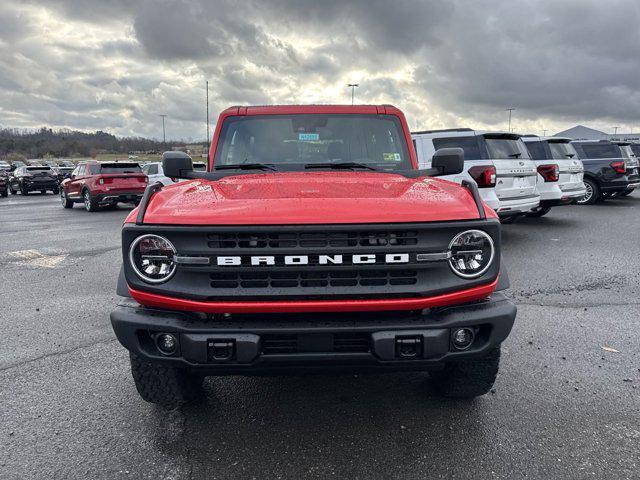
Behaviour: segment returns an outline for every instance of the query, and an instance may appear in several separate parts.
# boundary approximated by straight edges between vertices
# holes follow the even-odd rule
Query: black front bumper
[[[516,306],[501,293],[495,293],[488,299],[477,303],[413,312],[344,313],[211,316],[145,308],[131,301],[121,304],[111,315],[112,326],[120,343],[131,352],[147,360],[195,370],[207,375],[281,373],[288,371],[339,370],[422,370],[441,367],[445,362],[474,357],[481,357],[505,340],[509,334],[516,316]],[[470,327],[475,331],[475,340],[467,350],[455,350],[450,337],[453,328]],[[171,355],[162,354],[154,341],[160,333],[171,333],[179,340],[176,352]],[[409,342],[415,346],[415,355],[406,356],[400,349]]]

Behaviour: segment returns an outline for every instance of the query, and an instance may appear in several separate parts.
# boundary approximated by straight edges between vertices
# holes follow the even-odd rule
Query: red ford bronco
[[[210,149],[209,172],[193,171],[191,158],[180,152],[166,152],[162,162],[167,177],[191,179],[171,186],[149,185],[138,208],[129,215],[122,230],[123,265],[118,284],[118,294],[128,298],[110,315],[115,334],[130,355],[133,378],[142,399],[170,408],[197,398],[205,376],[358,370],[428,370],[438,391],[448,397],[469,398],[488,393],[498,372],[500,348],[515,320],[516,306],[499,291],[508,287],[508,278],[500,263],[500,225],[495,213],[483,204],[473,183],[459,185],[435,177],[460,173],[464,163],[462,149],[449,148],[436,151],[430,170],[420,170],[404,116],[396,107],[384,106],[280,106],[228,108],[219,118]]]

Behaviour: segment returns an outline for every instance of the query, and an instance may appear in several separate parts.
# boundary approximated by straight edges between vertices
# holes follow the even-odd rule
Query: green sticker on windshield
[[[400,162],[401,160],[401,155],[398,153],[383,153],[383,157],[384,161],[395,162]]]

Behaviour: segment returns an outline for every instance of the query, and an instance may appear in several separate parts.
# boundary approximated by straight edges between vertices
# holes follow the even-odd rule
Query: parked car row
[[[421,168],[430,168],[432,157],[436,150],[449,147],[458,147],[463,149],[465,157],[465,167],[462,173],[443,177],[458,183],[465,181],[477,183],[483,201],[496,211],[503,222],[509,222],[521,215],[539,217],[548,213],[552,207],[570,204],[590,204],[618,195],[627,195],[640,185],[636,153],[640,151],[640,146],[626,142],[594,141],[578,141],[561,137],[544,137],[503,132],[489,132],[460,128],[413,132],[412,137]]]

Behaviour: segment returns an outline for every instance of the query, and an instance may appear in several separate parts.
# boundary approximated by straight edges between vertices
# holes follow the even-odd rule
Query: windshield
[[[545,148],[545,142],[541,141],[528,141],[524,143],[532,160],[546,160],[550,158],[550,155],[547,148]]]
[[[104,163],[100,164],[100,168],[99,173],[104,174],[112,174],[135,173],[141,173],[142,171],[138,163]]]
[[[524,146],[522,140],[510,138],[485,138],[488,154],[490,159],[496,160],[507,159],[505,160],[522,159],[530,159],[528,152]]]
[[[562,159],[577,158],[577,154],[574,148],[570,143],[560,142],[548,142],[551,153],[553,159]]]
[[[360,115],[330,114],[306,115],[280,115],[232,117],[224,121],[214,160],[214,167],[244,164],[268,164],[280,171],[298,171],[315,164],[336,164],[352,162],[383,170],[407,170],[412,168],[406,141],[399,119],[390,115]]]

